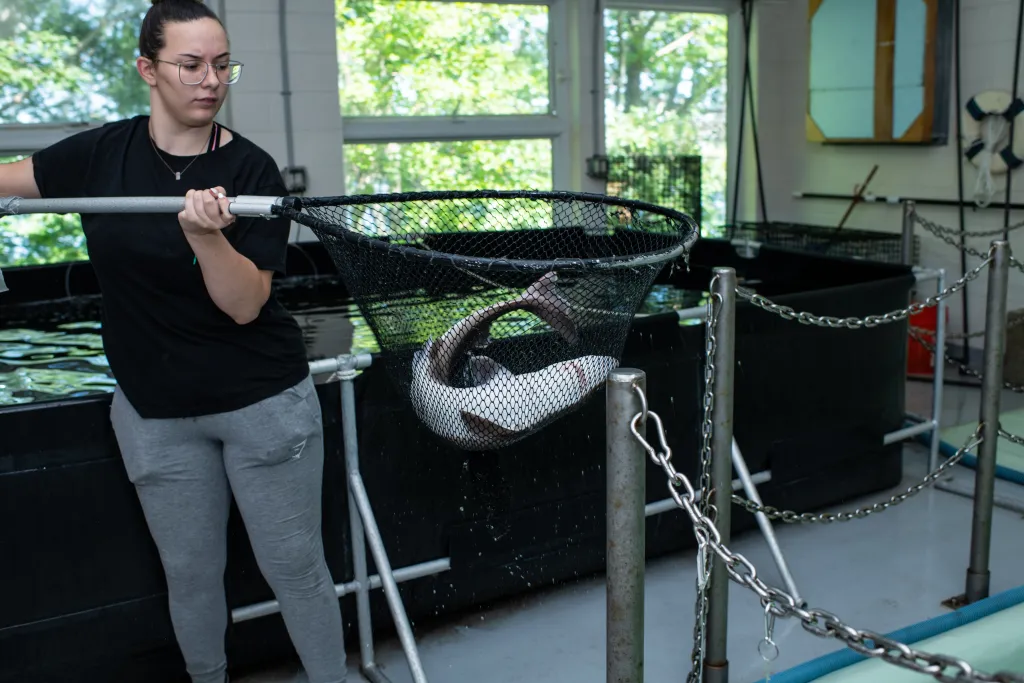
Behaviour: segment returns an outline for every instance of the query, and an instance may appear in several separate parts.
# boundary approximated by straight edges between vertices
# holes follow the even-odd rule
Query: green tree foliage
[[[5,0],[0,11],[0,124],[108,121],[142,113],[148,109],[148,89],[135,70],[139,24],[150,3],[146,0]],[[30,215],[4,219],[0,225],[0,267],[84,260],[89,258],[78,215]],[[0,163],[17,160],[0,158]]]
[[[725,220],[727,23],[725,16],[661,11],[605,10],[606,54],[606,142],[608,154],[702,155],[702,210],[705,229],[720,225]]]
[[[148,89],[135,70],[139,24],[150,4],[147,0],[6,0],[0,10],[0,123],[34,123],[106,121],[140,113],[148,109]]]

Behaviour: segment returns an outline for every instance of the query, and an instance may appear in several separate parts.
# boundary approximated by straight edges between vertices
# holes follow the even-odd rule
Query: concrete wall
[[[868,189],[875,194],[957,199],[957,151],[955,87],[948,104],[952,113],[949,144],[941,146],[916,147],[856,146],[827,146],[806,141],[805,126],[808,80],[808,0],[756,0],[752,50],[756,105],[768,219],[836,226],[847,208],[846,201],[794,199],[793,191],[850,194],[876,163],[880,166]],[[1012,92],[1018,0],[962,0],[961,49],[962,99],[991,88]],[[847,223],[851,227],[899,232],[901,224],[901,207],[865,203],[857,207]],[[919,229],[922,236],[922,265],[946,268],[953,281],[960,275],[960,252]],[[755,219],[758,214],[753,146],[748,128],[740,193],[740,218]],[[983,328],[988,272],[969,286],[968,320],[971,331]],[[968,231],[999,229],[1004,221],[1003,209],[968,210],[964,213]],[[959,229],[959,212],[953,207],[920,206],[920,216],[944,226]],[[1024,307],[1024,271],[1011,272],[1009,309]],[[962,300],[959,294],[950,300],[951,331],[961,330]],[[974,192],[977,169],[964,163],[964,194],[969,201]],[[1024,202],[1024,175],[1019,169],[1012,180],[1012,202]],[[1024,260],[1024,231],[1011,232],[1011,247]],[[995,204],[1005,197],[1005,176],[995,176]],[[987,251],[989,237],[967,242],[982,252]],[[1024,211],[1010,214],[1010,224],[1024,220]],[[968,270],[978,264],[978,259],[967,256]]]

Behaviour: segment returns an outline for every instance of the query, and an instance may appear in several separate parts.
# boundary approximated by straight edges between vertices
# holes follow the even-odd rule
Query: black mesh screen
[[[627,155],[595,156],[588,159],[588,176],[606,181],[605,193],[612,196],[655,204],[681,212],[689,216],[700,226],[702,219],[702,157],[698,155]]]
[[[724,238],[753,241],[821,255],[849,257],[888,263],[902,263],[902,235],[896,233],[847,228],[838,229],[833,226],[821,226],[780,222],[744,222],[724,226]],[[912,248],[912,263],[917,264],[920,241],[919,236],[915,236]]]
[[[285,209],[282,214],[311,228],[325,245],[377,339],[383,362],[426,426],[436,434],[467,450],[493,449],[515,442],[581,405],[618,363],[632,318],[664,264],[680,262],[698,236],[696,224],[684,214],[651,205],[583,194],[479,191],[303,199],[301,210]]]

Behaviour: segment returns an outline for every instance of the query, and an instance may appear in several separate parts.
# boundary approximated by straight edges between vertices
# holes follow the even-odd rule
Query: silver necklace
[[[157,157],[175,176],[176,180],[180,181],[182,173],[184,173],[206,150],[209,146],[213,131],[213,126],[203,149],[196,155],[182,171],[175,171],[165,160],[160,153],[154,141],[150,129],[149,134],[149,138],[152,146]]]

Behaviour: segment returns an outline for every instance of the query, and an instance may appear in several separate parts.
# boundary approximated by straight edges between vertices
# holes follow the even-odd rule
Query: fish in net
[[[686,214],[640,202],[584,193],[479,190],[304,198],[289,203],[280,214],[310,228],[327,248],[352,297],[376,337],[384,365],[427,429],[458,448],[475,451],[499,449],[533,434],[582,405],[618,366],[633,317],[663,266],[685,261],[700,231]]]

